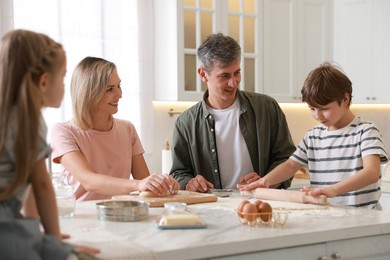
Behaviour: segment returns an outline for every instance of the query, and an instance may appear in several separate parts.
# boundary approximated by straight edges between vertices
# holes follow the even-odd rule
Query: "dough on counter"
[[[148,191],[141,191],[140,193],[140,197],[156,197],[152,192]]]
[[[167,193],[160,196],[156,196],[155,194],[150,191],[141,191],[140,193],[140,197],[164,197],[177,194],[178,191],[171,193]]]

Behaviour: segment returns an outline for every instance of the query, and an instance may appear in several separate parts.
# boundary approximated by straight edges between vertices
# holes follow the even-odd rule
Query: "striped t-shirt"
[[[370,155],[376,154],[380,156],[381,163],[387,162],[388,158],[386,150],[380,132],[373,123],[364,121],[360,117],[356,117],[349,125],[341,129],[330,131],[323,125],[319,125],[309,130],[303,138],[294,154],[290,158],[308,168],[310,176],[310,183],[312,188],[316,188],[331,185],[337,183],[354,175],[363,168],[363,157]],[[374,183],[359,190],[338,195],[334,198],[329,199],[330,204],[339,205],[373,208],[377,203],[381,195],[380,184],[380,178],[378,182]]]

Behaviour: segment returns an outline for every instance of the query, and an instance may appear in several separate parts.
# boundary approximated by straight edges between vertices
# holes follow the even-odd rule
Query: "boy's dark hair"
[[[346,93],[348,94],[350,98],[348,105],[348,107],[351,103],[352,97],[352,83],[342,70],[341,68],[335,65],[328,62],[325,62],[315,69],[310,72],[307,77],[301,90],[302,98],[302,102],[306,102],[307,104],[314,107],[323,106],[335,101],[340,105]]]

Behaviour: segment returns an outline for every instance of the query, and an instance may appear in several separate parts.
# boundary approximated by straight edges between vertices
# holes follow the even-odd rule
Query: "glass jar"
[[[59,217],[71,217],[74,215],[76,199],[74,193],[73,188],[72,186],[68,184],[65,174],[61,172],[53,172],[55,173],[51,173],[52,182],[55,193]]]

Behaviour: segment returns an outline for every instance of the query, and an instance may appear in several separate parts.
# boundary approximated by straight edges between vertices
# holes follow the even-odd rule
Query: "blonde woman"
[[[66,71],[66,57],[62,46],[45,35],[25,30],[16,30],[8,33],[2,38],[0,48],[0,193],[0,250],[2,259],[67,259],[71,256],[77,257],[73,253],[73,247],[60,241],[61,237],[54,193],[46,167],[45,161],[52,149],[46,144],[46,126],[41,114],[41,107],[59,107],[64,93],[64,85],[63,81]],[[20,213],[24,199],[27,195],[30,184],[35,197],[40,220],[46,234],[45,237],[40,231],[40,224],[37,218],[24,218]],[[96,254],[97,250],[87,249]]]
[[[80,200],[110,199],[113,195],[126,194],[135,191],[151,191],[156,197],[177,192],[179,185],[171,176],[159,174],[150,174],[143,156],[144,151],[134,125],[128,121],[114,118],[113,115],[118,112],[118,103],[122,96],[121,81],[114,63],[97,57],[85,57],[76,67],[73,73],[71,83],[71,93],[73,112],[73,120],[56,124],[52,130],[51,140],[53,151],[53,162],[62,164],[68,177],[69,183],[74,187],[76,198]]]

